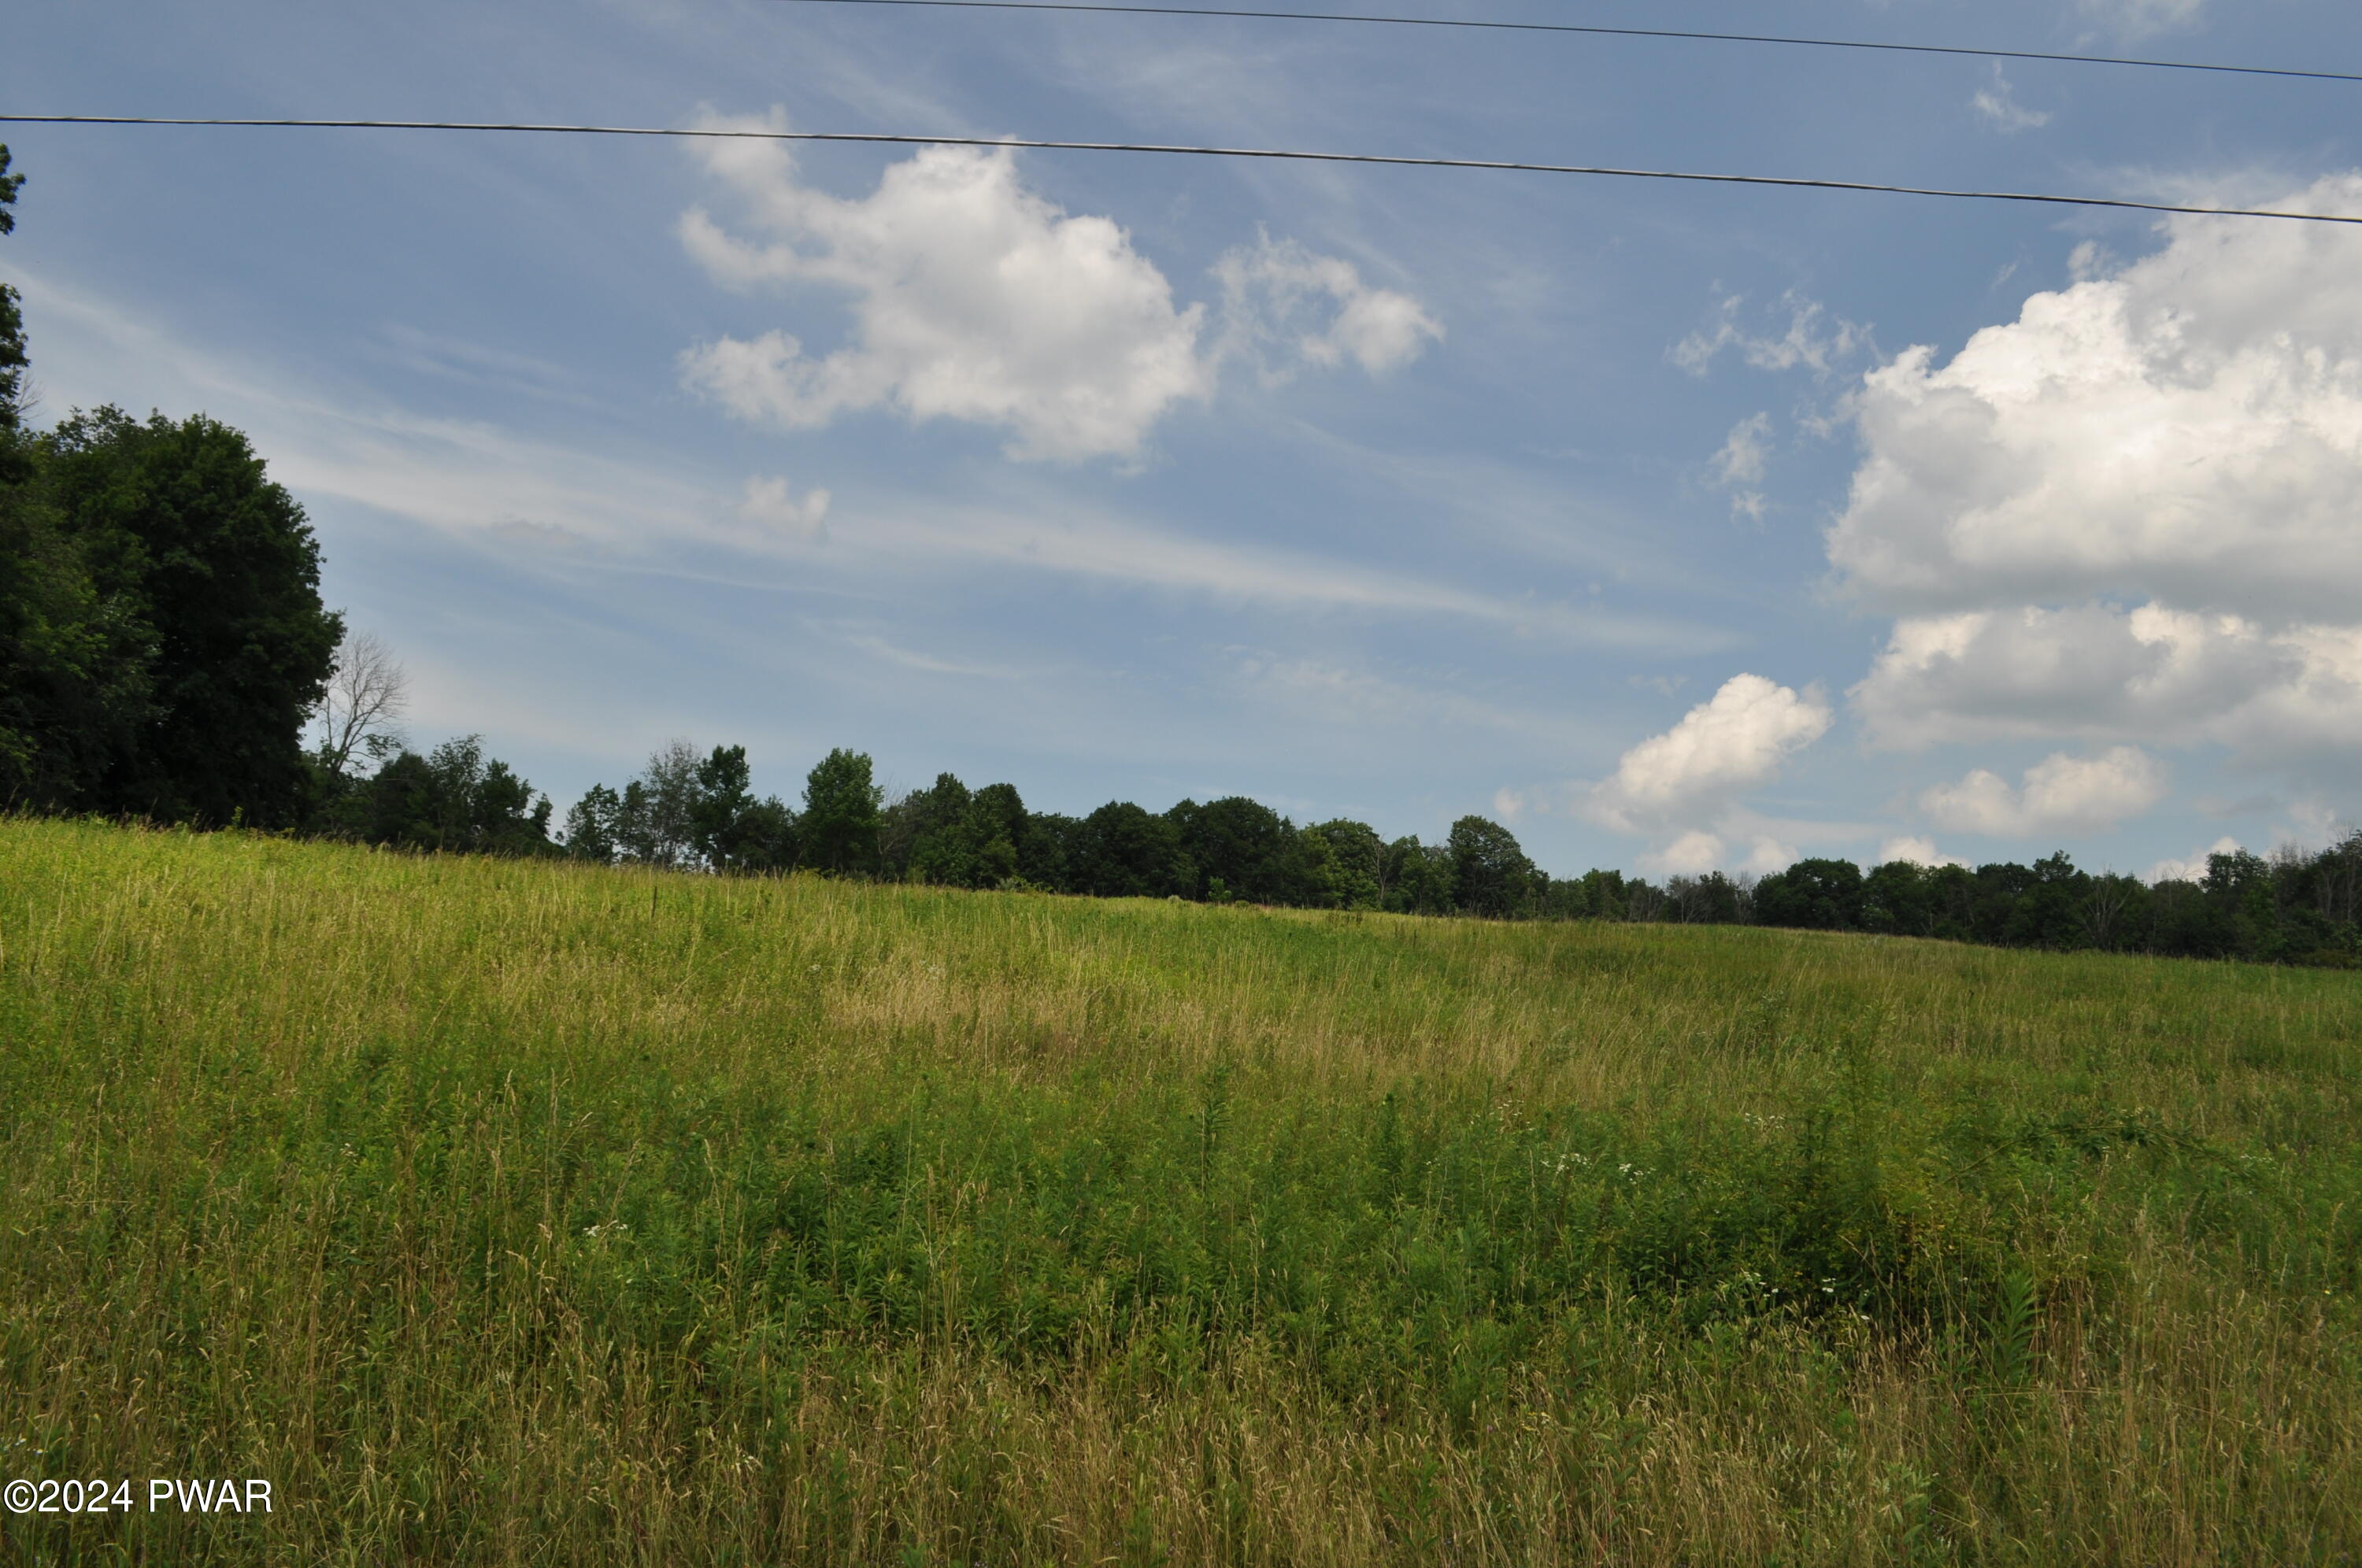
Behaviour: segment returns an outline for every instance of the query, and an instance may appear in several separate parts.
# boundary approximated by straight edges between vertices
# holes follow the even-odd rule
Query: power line
[[[789,3],[890,6],[1284,20],[1584,35],[1607,37],[1713,41],[2127,67],[2362,83],[2362,73],[2125,57],[1803,37],[1569,24],[1149,5],[1089,4],[1076,0],[789,0]]]
[[[2180,204],[2121,198],[1903,185],[1858,181],[1344,152],[1120,142],[718,127],[668,127],[562,124],[359,119],[240,118],[0,114],[0,124],[333,129],[429,130],[955,147],[1136,153],[1556,174],[1902,194],[1950,199],[2025,203],[2180,215],[2248,217],[2362,226],[2362,215],[2338,215]]]

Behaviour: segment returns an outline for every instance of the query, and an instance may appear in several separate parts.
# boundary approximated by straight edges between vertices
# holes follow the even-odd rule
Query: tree
[[[1585,883],[1581,878],[1550,878],[1542,891],[1539,913],[1541,918],[1551,920],[1571,920],[1590,917],[1596,913],[1591,906]]]
[[[2015,901],[2002,929],[2002,941],[2010,945],[2064,950],[2083,946],[2088,937],[2084,909],[2090,880],[2062,850],[2036,863],[2021,886]]]
[[[1200,805],[1186,799],[1165,813],[1177,831],[1180,848],[1195,867],[1195,885],[1179,889],[1185,897],[1205,897],[1214,880],[1221,882],[1231,897],[1253,902],[1281,904],[1306,902],[1296,829],[1279,813],[1248,797],[1232,796]]]
[[[1457,906],[1464,911],[1491,918],[1508,918],[1525,912],[1534,898],[1535,868],[1507,827],[1472,813],[1454,822],[1448,840]]]
[[[486,756],[480,735],[468,734],[444,741],[425,757],[406,749],[387,760],[371,778],[353,785],[349,805],[339,819],[350,824],[343,830],[370,842],[428,851],[517,856],[550,854],[554,848],[547,831],[553,806],[504,762]]]
[[[790,869],[795,861],[797,823],[793,812],[775,798],[756,799],[751,790],[751,774],[744,746],[717,747],[694,768],[690,812],[691,853],[715,872],[763,873]]]
[[[2260,856],[2245,850],[2209,855],[2207,871],[2201,885],[2220,935],[2221,951],[2235,956],[2268,960],[2283,955],[2282,932],[2272,867]]]
[[[301,745],[304,722],[322,699],[343,628],[319,601],[319,548],[300,505],[273,481],[242,434],[201,414],[178,422],[158,414],[140,424],[112,406],[72,415],[40,441],[45,493],[81,549],[97,595],[138,629],[125,640],[152,646],[149,712],[84,799],[103,809],[214,825],[239,819],[267,827],[294,821],[311,781]]]
[[[621,851],[620,828],[623,802],[616,791],[602,784],[593,784],[569,809],[564,823],[563,840],[567,855],[605,865],[614,862]]]
[[[627,783],[617,814],[615,834],[618,849],[633,859],[666,868],[694,860],[696,854],[699,757],[690,741],[676,738],[653,751],[641,776]]]
[[[1784,871],[1764,877],[1755,888],[1754,911],[1757,921],[1768,925],[1835,930],[1860,930],[1863,917],[1863,878],[1860,867],[1851,861],[1826,858],[1799,860]]]
[[[39,446],[17,431],[0,428],[0,805],[53,811],[87,803],[92,790],[127,748],[149,712],[151,647],[145,631],[95,591],[77,541],[64,530],[41,485]]]
[[[1082,827],[1080,820],[1059,813],[1028,812],[1016,846],[1018,854],[1018,875],[1029,887],[1061,892],[1078,891],[1073,876],[1074,846],[1079,842]]]
[[[727,843],[727,856],[723,868],[750,874],[785,872],[793,869],[799,859],[799,823],[794,812],[776,797],[765,797],[747,805],[733,824]]]
[[[26,399],[24,378],[28,365],[19,293],[11,285],[0,282],[0,431],[15,431],[19,427]],[[15,223],[12,206],[24,182],[23,174],[10,174],[11,156],[6,145],[0,143],[0,236],[13,233]]]
[[[968,879],[962,885],[983,888],[1001,887],[1021,877],[1021,845],[1025,843],[1031,818],[1015,786],[1003,782],[988,785],[974,792],[960,818],[958,831]]]
[[[1388,845],[1385,857],[1387,887],[1383,906],[1393,911],[1434,914],[1450,913],[1455,906],[1455,881],[1452,859],[1448,845],[1424,846],[1416,836],[1406,836]]]
[[[694,855],[711,867],[724,868],[732,859],[738,822],[756,803],[751,790],[751,774],[744,745],[717,747],[693,768],[689,805],[690,847]]]
[[[1306,864],[1316,901],[1327,907],[1370,910],[1383,907],[1385,844],[1370,825],[1348,819],[1336,819],[1302,830]]]
[[[1676,876],[1670,878],[1665,889],[1665,918],[1677,923],[1739,923],[1747,918],[1749,891],[1720,871],[1711,871],[1701,877]]]
[[[1862,929],[1882,933],[1923,936],[1930,934],[1932,924],[1928,868],[1912,861],[1895,859],[1875,867],[1864,881],[1862,898]]]
[[[1584,892],[1584,901],[1588,912],[1595,918],[1620,921],[1628,919],[1629,892],[1626,878],[1620,871],[1595,869],[1586,872],[1580,880]]]
[[[0,282],[0,806],[51,810],[93,803],[89,793],[126,750],[148,716],[152,640],[147,629],[94,585],[81,542],[69,531],[48,490],[41,445],[23,430],[25,348],[17,292]],[[12,204],[24,177],[9,174],[9,149],[0,144],[0,235],[13,232]]]
[[[374,740],[380,752],[400,746],[398,721],[407,706],[407,674],[385,643],[372,633],[348,634],[337,647],[332,671],[313,718],[319,739],[315,754],[331,778],[342,778],[355,751]]]
[[[807,779],[800,834],[805,865],[839,876],[871,876],[878,870],[881,791],[873,780],[869,756],[839,748],[833,750],[811,770]]]
[[[2148,889],[2135,877],[2104,873],[2091,879],[2080,911],[2090,944],[2103,950],[2116,950],[2135,944],[2146,921]]]
[[[1189,897],[1197,887],[1196,868],[1182,847],[1179,829],[1169,816],[1155,815],[1131,802],[1112,801],[1093,812],[1078,825],[1069,861],[1070,884],[1074,890],[1102,897]]]
[[[954,775],[944,771],[929,788],[911,792],[889,809],[889,870],[900,869],[913,880],[936,885],[968,887],[977,885],[977,869],[971,835],[966,830],[966,820],[972,800],[970,790]],[[898,841],[902,846],[899,856],[892,852]]]

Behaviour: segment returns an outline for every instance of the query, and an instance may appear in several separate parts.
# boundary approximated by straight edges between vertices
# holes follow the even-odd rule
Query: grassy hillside
[[[8,1517],[0,1526],[21,1561],[1031,1563],[2352,1562],[2361,1555],[2362,977],[1726,928],[1517,925],[698,878],[0,820],[0,1476],[264,1476],[279,1504],[267,1518]]]

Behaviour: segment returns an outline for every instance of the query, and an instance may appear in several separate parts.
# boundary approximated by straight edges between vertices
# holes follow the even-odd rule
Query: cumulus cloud
[[[2170,744],[2218,743],[2251,758],[2290,764],[2335,761],[2362,741],[2362,626],[2300,623],[2274,631],[2243,616],[2171,610],[2153,602],[2129,610],[2096,602],[2056,610],[2036,607],[1906,618],[1897,622],[1867,677],[1849,693],[1873,743],[1915,748],[1937,742],[2021,737],[2124,738]]]
[[[2079,757],[2058,752],[2025,771],[2020,788],[2014,788],[1991,770],[1976,768],[1957,783],[1932,788],[1920,796],[1919,806],[1939,828],[1993,836],[2019,837],[2104,831],[2147,811],[2164,798],[2168,787],[2167,771],[2158,760],[2134,746],[2117,746],[2093,756]]]
[[[1743,673],[1728,679],[1712,699],[1694,707],[1670,731],[1644,741],[1624,753],[1615,775],[1593,790],[1585,809],[1594,819],[1620,831],[1639,833],[1693,826],[1733,802],[1739,794],[1771,778],[1790,756],[1825,734],[1832,720],[1830,710],[1813,690],[1801,693],[1760,676]]]
[[[1675,366],[1703,377],[1724,349],[1735,349],[1749,367],[1772,372],[1803,368],[1825,376],[1871,343],[1868,327],[1841,319],[1824,326],[1824,305],[1791,290],[1782,295],[1774,309],[1787,314],[1786,326],[1777,334],[1749,332],[1742,324],[1746,296],[1729,294],[1719,300],[1712,324],[1687,336],[1669,352]]]
[[[2193,218],[2167,225],[2164,248],[2126,265],[2082,255],[2078,282],[2028,298],[2016,321],[1979,331],[1948,364],[1917,347],[1868,374],[1852,407],[1865,454],[1826,544],[1839,592],[1898,617],[1886,649],[1853,696],[1873,741],[1908,745],[2008,734],[2221,741],[2252,760],[2354,751],[2362,731],[2362,236],[2333,226]],[[2289,207],[2351,211],[2362,205],[2360,173],[2320,181]]]
[[[1922,346],[1866,376],[1856,414],[1867,454],[1827,543],[1842,588],[1866,604],[1915,611],[2117,593],[2272,618],[2344,612],[2362,591],[2362,236],[2335,226],[2196,218],[2175,225],[2167,248],[2114,273],[2028,298],[2016,323],[1982,329],[1944,367]],[[2362,205],[2362,174],[2323,181],[2293,204],[2349,211]]]
[[[1940,853],[1931,838],[1918,835],[1889,837],[1882,843],[1878,855],[1878,864],[1902,861],[1930,868],[1949,866],[1966,867],[1970,863],[1963,858]]]
[[[1253,246],[1235,247],[1218,261],[1213,272],[1224,296],[1224,352],[1252,352],[1264,360],[1267,379],[1282,380],[1299,364],[1327,368],[1350,359],[1374,377],[1408,363],[1443,336],[1441,328],[1410,295],[1365,284],[1352,262],[1313,253],[1294,240],[1274,241],[1266,233]]]
[[[2030,109],[2016,102],[2013,89],[1997,61],[1992,68],[1991,83],[1975,94],[1970,100],[1971,107],[1990,125],[2007,135],[2047,125],[2051,117],[2048,112]]]
[[[803,184],[792,155],[779,143],[716,140],[702,149],[708,167],[742,205],[746,234],[731,232],[701,207],[685,213],[679,228],[685,248],[720,282],[745,290],[825,284],[849,295],[850,328],[843,346],[818,355],[785,330],[702,343],[681,355],[682,380],[739,418],[802,429],[825,425],[844,413],[886,406],[915,422],[947,418],[1008,430],[1013,458],[1064,460],[1136,455],[1151,427],[1175,406],[1212,395],[1222,348],[1206,348],[1207,305],[1176,302],[1171,282],[1109,217],[1070,214],[1024,185],[1010,150],[932,147],[888,168],[871,194],[844,199]],[[1293,363],[1331,366],[1349,359],[1374,375],[1407,362],[1441,330],[1409,295],[1365,285],[1351,264],[1268,237],[1228,255],[1215,271],[1225,295],[1223,340],[1286,341]],[[777,127],[786,123],[776,109],[768,119],[709,123]]]

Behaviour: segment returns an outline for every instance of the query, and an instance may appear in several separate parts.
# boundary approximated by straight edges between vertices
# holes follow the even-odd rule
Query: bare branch
[[[407,706],[407,674],[388,646],[373,633],[349,634],[338,648],[335,668],[315,715],[320,734],[319,755],[332,775],[342,776],[354,752],[372,736],[399,740],[398,721]]]

